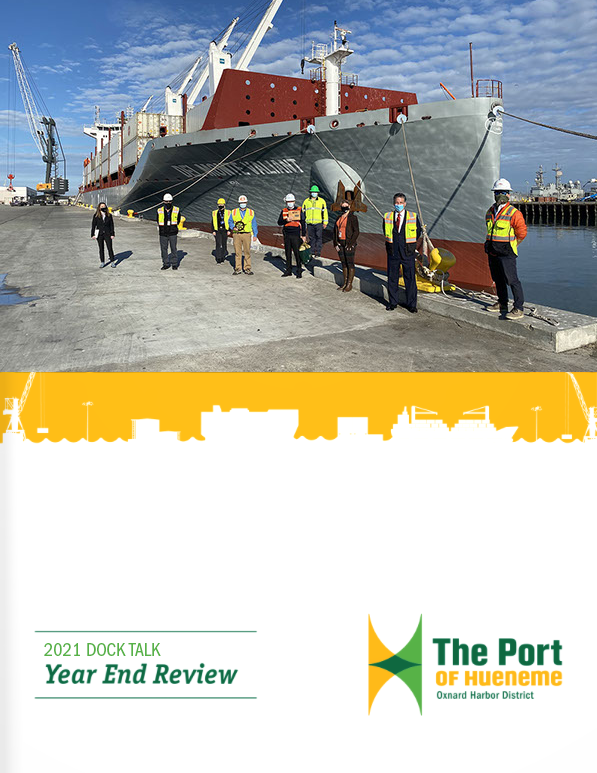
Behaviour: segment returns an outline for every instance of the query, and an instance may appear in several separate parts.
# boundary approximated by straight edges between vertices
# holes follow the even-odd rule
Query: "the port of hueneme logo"
[[[368,670],[369,682],[369,715],[376,696],[383,686],[394,676],[398,677],[410,690],[415,698],[422,715],[422,614],[417,629],[408,643],[398,652],[394,654],[383,644],[377,635],[369,618],[369,666]]]

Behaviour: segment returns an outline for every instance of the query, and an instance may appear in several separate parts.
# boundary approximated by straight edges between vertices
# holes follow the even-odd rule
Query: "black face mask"
[[[342,206],[341,208],[343,213],[345,213],[349,211],[349,207],[347,206]]]
[[[100,212],[105,214],[108,211],[104,208],[102,208],[101,207]]]
[[[218,207],[220,210],[224,210],[225,206],[224,208],[224,205],[218,205]]]

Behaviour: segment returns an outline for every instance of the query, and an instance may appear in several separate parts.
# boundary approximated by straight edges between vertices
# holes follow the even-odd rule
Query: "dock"
[[[419,296],[421,311],[413,316],[401,308],[387,313],[383,299],[383,273],[373,276],[358,268],[358,280],[352,293],[337,292],[338,263],[313,263],[301,279],[281,277],[284,265],[279,250],[264,248],[253,255],[253,276],[232,276],[233,258],[222,264],[214,262],[212,237],[193,230],[179,233],[180,271],[162,271],[156,225],[144,220],[116,218],[116,267],[99,268],[97,243],[90,238],[92,210],[72,206],[17,208],[0,207],[0,274],[6,274],[6,287],[24,301],[0,307],[0,366],[3,371],[253,371],[461,372],[470,371],[595,371],[597,348],[594,342],[564,353],[536,347],[538,338],[531,329],[521,336],[511,334],[514,324],[482,312],[489,327],[480,326],[469,315],[470,305],[460,301],[442,314],[430,305],[437,299]],[[377,296],[366,282],[380,288]]]
[[[514,206],[521,211],[527,224],[534,225],[540,224],[545,225],[584,226],[596,226],[596,212],[597,204],[593,202],[513,202]]]

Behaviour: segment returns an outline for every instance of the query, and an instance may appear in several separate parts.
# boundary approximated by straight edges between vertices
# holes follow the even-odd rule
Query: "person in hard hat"
[[[100,202],[92,219],[91,232],[91,238],[97,240],[99,249],[100,267],[102,268],[106,265],[104,248],[107,247],[109,256],[109,261],[114,269],[117,265],[114,254],[112,242],[115,235],[113,218],[109,211],[106,202]]]
[[[286,258],[286,268],[281,277],[288,277],[292,276],[292,255],[295,255],[297,267],[297,278],[302,278],[302,263],[300,255],[300,250],[301,240],[306,241],[306,228],[305,215],[301,206],[297,207],[295,196],[290,192],[285,198],[285,205],[280,214],[278,220],[278,225],[282,226]]]
[[[312,257],[320,257],[321,255],[323,236],[323,230],[328,226],[328,212],[325,200],[319,195],[320,191],[318,186],[314,184],[310,189],[310,196],[304,200],[302,207],[305,213],[308,239],[311,249]]]
[[[173,270],[178,270],[179,264],[177,249],[178,226],[180,221],[180,209],[173,204],[173,198],[171,194],[167,193],[163,197],[163,204],[157,211],[157,219],[160,243],[162,262],[161,270],[168,270],[171,266]]]
[[[422,244],[422,231],[418,216],[406,209],[406,197],[404,193],[395,193],[394,198],[394,210],[384,214],[383,225],[387,254],[387,271],[388,303],[386,307],[388,311],[395,310],[399,304],[398,299],[398,291],[401,267],[404,281],[406,296],[405,308],[412,313],[417,313],[417,291],[415,261],[415,250],[420,251]]]
[[[355,267],[354,260],[358,236],[359,236],[359,225],[357,215],[351,209],[352,200],[348,200],[348,196],[342,201],[341,208],[341,213],[334,226],[333,240],[334,246],[338,253],[342,263],[343,277],[343,284],[339,289],[345,292],[351,292],[355,271]]]
[[[232,275],[238,275],[243,272],[248,275],[252,275],[251,264],[251,238],[258,235],[257,223],[254,211],[248,207],[248,199],[244,194],[238,197],[238,207],[231,211],[228,223],[229,229],[233,234],[233,240],[235,251],[235,268]],[[243,265],[243,251],[244,253],[244,268]]]
[[[227,240],[231,233],[228,227],[231,211],[225,208],[226,202],[224,198],[217,199],[217,209],[212,212],[212,218],[213,234],[215,238],[215,258],[217,263],[223,263],[228,255]]]
[[[523,214],[509,202],[512,189],[508,180],[500,178],[493,185],[494,203],[486,213],[487,237],[485,243],[485,251],[488,256],[490,272],[495,285],[498,298],[497,302],[487,307],[487,312],[505,314],[505,318],[511,320],[521,320],[524,315],[524,298],[523,289],[517,273],[517,264],[518,246],[527,235],[527,228]],[[513,298],[513,308],[508,312],[508,287],[510,287]]]

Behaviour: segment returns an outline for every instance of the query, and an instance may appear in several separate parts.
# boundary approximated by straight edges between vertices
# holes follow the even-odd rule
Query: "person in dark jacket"
[[[400,270],[402,268],[406,297],[406,309],[412,313],[417,313],[416,259],[415,252],[421,250],[423,239],[422,229],[417,214],[406,209],[406,194],[397,192],[394,196],[394,210],[384,214],[382,225],[386,243],[387,257],[387,280],[389,301],[385,310],[392,311],[398,307],[398,293]]]
[[[177,249],[177,240],[180,217],[180,212],[179,208],[173,205],[173,198],[171,194],[167,193],[163,197],[163,205],[157,209],[157,219],[160,243],[162,262],[161,270],[165,270],[171,268],[176,271],[179,265]]]
[[[105,245],[108,249],[109,259],[115,269],[116,265],[113,249],[112,241],[115,235],[113,218],[109,211],[105,202],[100,202],[92,219],[91,232],[91,238],[97,240],[99,249],[100,267],[102,268],[106,265],[105,258]]]
[[[304,211],[301,206],[297,207],[294,194],[288,194],[285,198],[285,206],[282,210],[278,219],[278,225],[283,227],[284,240],[286,259],[286,269],[281,277],[287,277],[292,276],[292,255],[295,255],[297,266],[297,278],[302,278],[302,264],[300,254],[300,250],[301,240],[306,241],[306,224]]]
[[[228,227],[231,211],[226,208],[226,202],[224,198],[219,198],[217,202],[217,209],[212,211],[212,220],[213,234],[215,238],[215,255],[217,263],[223,263],[227,257],[228,251],[227,247],[228,239],[231,235]]]
[[[333,243],[335,248],[338,252],[342,263],[343,277],[344,281],[342,286],[339,289],[345,292],[351,291],[355,272],[355,267],[354,260],[357,242],[360,231],[357,215],[350,211],[351,203],[347,198],[341,203],[341,214],[335,222],[333,236]]]

